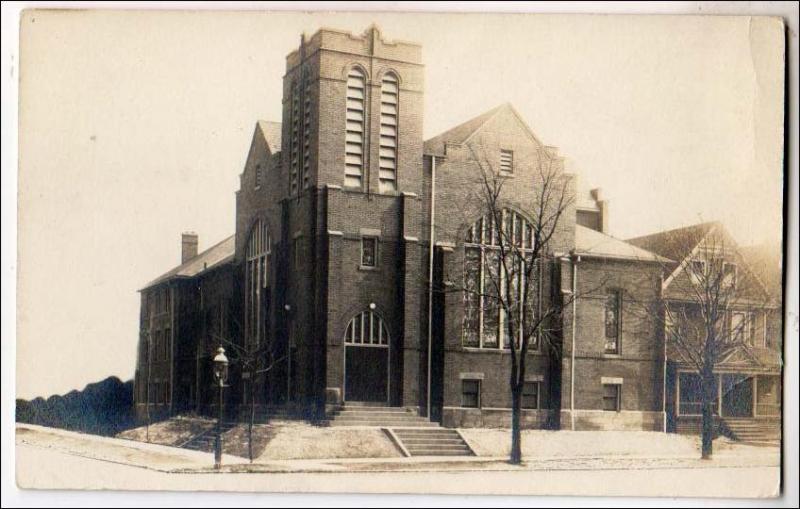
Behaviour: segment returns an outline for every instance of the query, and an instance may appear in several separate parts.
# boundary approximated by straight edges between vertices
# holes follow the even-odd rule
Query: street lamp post
[[[218,347],[216,355],[213,360],[213,365],[214,377],[218,385],[218,419],[216,427],[215,454],[215,458],[214,469],[220,469],[221,465],[222,448],[221,425],[223,414],[223,391],[228,374],[228,360],[224,353],[224,348]]]

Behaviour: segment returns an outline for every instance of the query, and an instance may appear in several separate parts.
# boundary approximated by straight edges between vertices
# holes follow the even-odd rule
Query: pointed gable
[[[511,129],[518,128],[522,130],[539,146],[543,146],[528,125],[510,103],[504,103],[446,131],[424,142],[424,154],[440,156],[445,155],[445,148],[447,144],[465,144],[484,129]]]

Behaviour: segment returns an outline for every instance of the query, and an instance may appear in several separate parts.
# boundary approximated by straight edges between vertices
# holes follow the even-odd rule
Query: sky
[[[300,35],[326,26],[360,33],[374,21],[388,38],[421,42],[426,70],[424,132],[426,139],[504,102],[511,102],[545,144],[557,146],[586,187],[601,187],[610,204],[610,232],[621,239],[709,220],[722,220],[741,245],[779,241],[782,210],[783,30],[776,20],[718,17],[642,17],[353,13],[331,14],[227,12],[28,11],[21,21],[20,126],[17,395],[26,398],[67,392],[111,375],[131,379],[135,367],[140,287],[180,262],[180,232],[192,229],[199,234],[201,251],[234,232],[235,192],[257,119],[280,121],[284,57],[299,45]]]

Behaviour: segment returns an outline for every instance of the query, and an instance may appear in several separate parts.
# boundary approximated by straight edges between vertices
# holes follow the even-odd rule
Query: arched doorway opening
[[[353,402],[388,403],[390,384],[390,337],[385,322],[379,314],[371,310],[366,310],[355,315],[348,324],[344,338],[344,401]]]

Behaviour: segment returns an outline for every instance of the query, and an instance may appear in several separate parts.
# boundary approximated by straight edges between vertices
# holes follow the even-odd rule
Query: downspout
[[[436,175],[436,159],[435,155],[431,155],[431,190],[430,211],[429,234],[429,250],[428,291],[428,316],[427,325],[428,329],[427,354],[427,397],[426,399],[427,411],[426,415],[430,421],[431,415],[431,391],[432,355],[432,339],[433,275],[434,252],[435,238],[435,197]]]
[[[570,377],[570,412],[571,430],[575,432],[575,407],[574,403],[575,399],[575,357],[576,335],[576,321],[577,315],[576,311],[577,307],[577,276],[578,264],[580,261],[580,256],[573,254],[572,258],[572,312],[571,335],[571,357],[570,368],[571,372]]]

